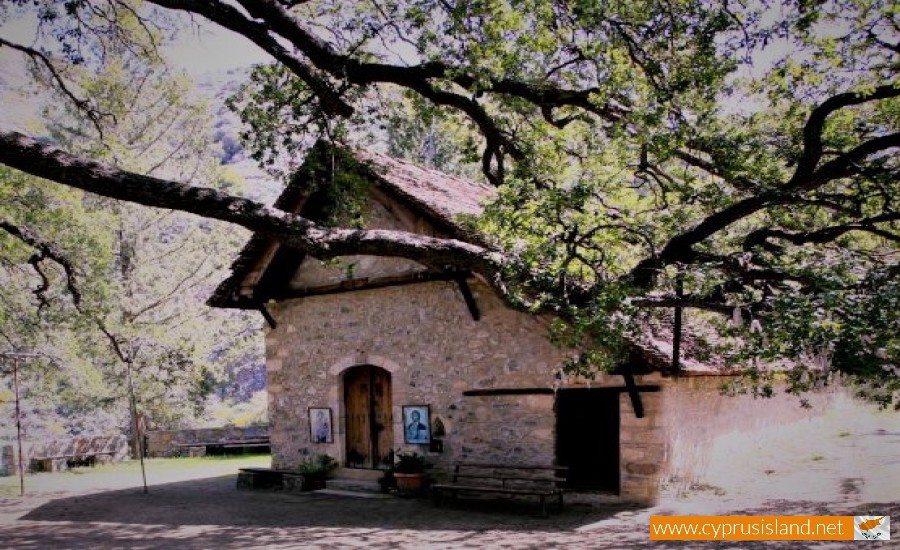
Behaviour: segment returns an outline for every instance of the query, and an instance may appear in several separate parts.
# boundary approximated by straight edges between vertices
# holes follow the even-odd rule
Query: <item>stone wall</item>
[[[321,452],[346,463],[342,374],[353,366],[371,364],[391,372],[393,448],[419,452],[436,464],[439,473],[458,460],[518,464],[555,462],[555,397],[548,389],[585,387],[588,382],[556,376],[567,355],[546,339],[546,323],[541,318],[509,310],[485,285],[472,284],[482,318],[474,321],[455,283],[431,282],[318,296],[282,302],[271,309],[279,325],[266,336],[273,466],[288,469]],[[717,435],[757,425],[789,422],[804,412],[793,397],[765,401],[719,395],[720,377],[672,379],[653,374],[636,377],[639,385],[657,386],[660,391],[640,393],[645,415],[637,419],[627,392],[619,395],[620,500],[644,503],[656,502],[663,481],[691,480],[702,468],[704,459]],[[430,404],[433,424],[438,418],[446,430],[442,453],[429,453],[427,446],[404,445],[400,407],[412,404]],[[334,443],[310,443],[308,407],[329,407],[333,412]],[[463,395],[470,390],[536,389],[531,395]],[[599,376],[590,387],[622,387],[620,376]]]
[[[14,445],[8,444],[9,445],[0,443],[0,476],[9,476],[17,474],[17,458]]]
[[[689,490],[691,486],[702,480],[714,448],[720,438],[751,432],[762,428],[789,424],[821,415],[826,411],[839,388],[803,395],[812,407],[803,408],[798,397],[786,394],[779,387],[772,398],[755,398],[749,395],[723,395],[720,389],[726,377],[702,376],[666,380],[666,390],[662,394],[664,413],[660,419],[663,428],[666,460],[661,478],[663,485],[674,492]],[[739,457],[735,457],[735,468]]]
[[[641,418],[637,418],[628,393],[621,393],[620,399],[620,494],[627,497],[628,501],[639,503],[651,504],[655,502],[659,493],[659,480],[666,463],[666,433],[664,427],[664,409],[662,392],[642,392],[640,396],[645,415]]]
[[[472,285],[482,319],[474,321],[455,283],[432,282],[388,288],[318,296],[282,302],[272,308],[278,328],[268,331],[266,339],[273,467],[294,468],[312,455],[326,453],[345,463],[342,373],[355,365],[372,364],[392,373],[393,448],[426,453],[439,472],[457,460],[518,464],[531,463],[552,464],[555,457],[555,421],[553,387],[580,387],[580,380],[557,380],[556,375],[567,356],[546,339],[546,324],[540,318],[508,309],[485,285]],[[623,439],[622,499],[644,501],[653,497],[665,445],[650,445],[647,434],[657,434],[659,406],[647,398],[647,417],[637,422],[627,419],[634,416],[626,395],[622,416],[630,431],[631,439]],[[439,418],[446,431],[442,453],[429,453],[426,446],[404,445],[400,407],[410,404],[430,404],[433,422]],[[334,416],[334,443],[310,443],[308,407],[330,407]],[[530,388],[545,394],[519,395],[463,395],[467,390]],[[600,376],[592,386],[622,386],[621,377]]]
[[[450,442],[457,460],[506,464],[554,464],[554,430],[553,395],[506,395],[502,396],[481,396],[463,397],[457,401],[457,409],[447,417],[457,420],[457,430]]]
[[[129,451],[128,440],[125,435],[120,435],[71,437],[36,441],[23,440],[22,457],[23,466],[26,471],[32,468],[39,468],[42,462],[50,465],[53,470],[64,469],[68,467],[68,457],[76,459],[91,456],[96,456],[96,462],[115,462],[129,459]],[[17,444],[0,441],[0,475],[16,475],[18,471],[18,453]],[[48,462],[45,457],[62,457]]]
[[[242,427],[227,426],[227,427],[195,429],[169,430],[156,430],[147,432],[146,436],[147,446],[146,452],[150,457],[181,456],[186,446],[198,446],[204,443],[222,443],[222,442],[264,438],[268,436],[268,426],[254,426]]]

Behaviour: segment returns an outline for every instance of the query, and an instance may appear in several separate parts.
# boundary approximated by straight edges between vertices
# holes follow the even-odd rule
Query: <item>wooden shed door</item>
[[[597,388],[593,389],[562,389],[558,391],[556,403],[556,456],[558,464],[570,467],[567,485],[572,488],[599,490],[619,493],[619,438],[619,388]]]
[[[346,413],[346,454],[348,467],[380,469],[385,469],[391,466],[393,460],[392,453],[393,438],[392,421],[391,375],[388,371],[372,365],[364,365],[350,368],[344,375],[344,393]]]

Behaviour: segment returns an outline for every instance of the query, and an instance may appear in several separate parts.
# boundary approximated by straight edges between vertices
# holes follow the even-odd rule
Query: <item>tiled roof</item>
[[[460,220],[460,215],[478,215],[482,210],[482,205],[496,194],[496,190],[487,185],[370,151],[345,151],[364,166],[378,188],[423,214],[438,227],[448,232],[454,238],[476,241],[478,237],[467,232]],[[212,307],[254,307],[251,303],[238,295],[241,283],[269,247],[271,239],[258,235],[254,235],[231,265],[232,275],[221,283],[207,302]],[[295,213],[301,211],[311,171],[305,162],[273,205],[277,208]],[[307,159],[327,152],[333,146],[320,142],[311,150]]]
[[[425,210],[434,217],[456,225],[457,217],[462,214],[475,215],[481,213],[484,203],[496,195],[496,190],[488,185],[419,166],[404,160],[397,159],[378,153],[363,151],[355,151],[354,155],[357,159],[370,165],[382,181],[390,186],[400,195]]]

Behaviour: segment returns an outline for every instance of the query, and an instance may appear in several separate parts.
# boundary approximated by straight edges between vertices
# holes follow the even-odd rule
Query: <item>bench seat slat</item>
[[[537,464],[522,465],[496,464],[492,463],[455,463],[454,466],[466,468],[493,469],[529,470],[545,470],[568,471],[568,466],[544,465],[535,465]]]
[[[478,474],[456,473],[452,477],[471,479],[486,479],[502,481],[515,481],[532,482],[555,483],[561,483],[566,481],[566,478],[562,477],[538,477],[518,476],[496,475]]]
[[[534,495],[538,495],[554,496],[560,492],[555,489],[536,489],[493,487],[447,484],[437,484],[432,486],[433,489],[444,489],[456,491],[462,491],[509,494]]]

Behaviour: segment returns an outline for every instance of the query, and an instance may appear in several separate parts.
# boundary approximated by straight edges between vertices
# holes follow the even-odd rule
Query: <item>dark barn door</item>
[[[558,464],[569,467],[567,486],[574,488],[619,492],[619,390],[598,389],[563,389],[558,391],[556,405],[556,455]]]
[[[346,417],[346,450],[347,466],[359,468],[388,468],[392,463],[392,418],[391,377],[389,371],[370,365],[363,365],[349,369],[344,376],[344,397]]]

